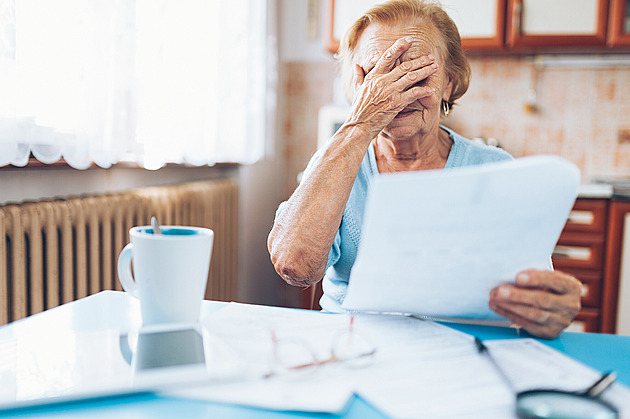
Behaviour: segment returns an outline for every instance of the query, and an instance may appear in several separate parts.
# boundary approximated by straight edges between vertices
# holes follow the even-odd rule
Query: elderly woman
[[[420,0],[393,0],[370,9],[351,26],[341,43],[339,55],[347,96],[352,105],[347,120],[328,142],[311,159],[301,183],[287,202],[281,205],[268,240],[268,248],[276,271],[289,284],[308,287],[323,279],[323,296],[320,303],[324,310],[338,312],[345,297],[351,268],[355,260],[360,237],[366,195],[371,181],[382,173],[452,168],[506,160],[513,158],[501,149],[475,144],[440,124],[440,116],[446,117],[455,103],[467,91],[470,69],[462,50],[460,36],[454,23],[438,5]],[[536,336],[552,339],[568,326],[580,308],[580,282],[570,275],[552,271],[526,270],[518,274],[514,283],[493,289],[489,296],[489,305],[496,312]]]

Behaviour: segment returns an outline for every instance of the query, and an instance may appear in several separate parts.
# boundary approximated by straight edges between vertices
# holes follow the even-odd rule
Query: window
[[[74,168],[85,168],[94,163],[104,168],[121,161],[134,161],[149,169],[156,169],[169,162],[208,166],[218,162],[252,163],[263,157],[269,60],[276,59],[269,47],[267,25],[267,1],[255,0],[40,0],[0,0],[0,165],[26,165],[30,154],[48,164],[63,158]]]

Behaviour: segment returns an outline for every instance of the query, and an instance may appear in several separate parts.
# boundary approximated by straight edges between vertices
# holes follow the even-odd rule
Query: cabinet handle
[[[574,210],[570,212],[568,219],[569,222],[574,224],[589,225],[593,224],[595,216],[592,211],[586,211]]]
[[[552,256],[558,258],[565,258],[569,259],[587,261],[591,259],[591,250],[588,248],[572,246],[566,246],[558,245],[554,250]]]

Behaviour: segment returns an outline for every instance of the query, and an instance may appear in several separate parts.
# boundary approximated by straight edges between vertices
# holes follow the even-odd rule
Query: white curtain
[[[0,0],[0,165],[26,165],[31,154],[40,161],[51,164],[63,157],[74,168],[87,168],[93,162],[104,168],[121,161],[135,161],[147,169],[156,169],[168,162],[207,165],[222,162],[252,163],[263,156],[264,150],[268,60],[276,58],[268,41],[267,0]]]

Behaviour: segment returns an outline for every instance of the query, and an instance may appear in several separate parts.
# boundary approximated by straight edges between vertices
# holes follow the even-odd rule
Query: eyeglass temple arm
[[[587,389],[583,391],[583,394],[593,398],[597,397],[602,393],[616,380],[617,376],[616,372],[610,371],[604,375],[591,386]]]

